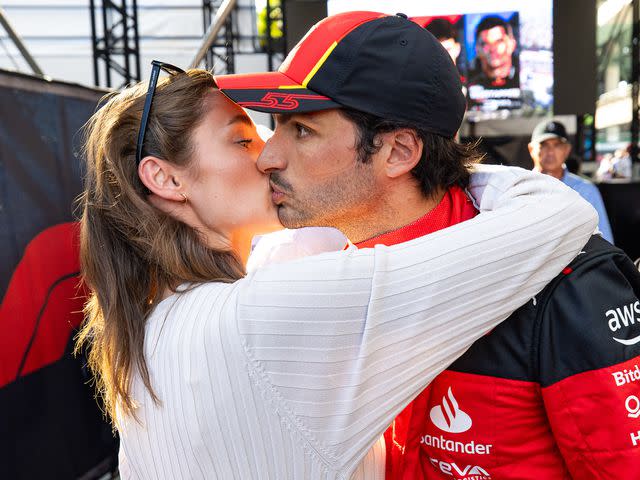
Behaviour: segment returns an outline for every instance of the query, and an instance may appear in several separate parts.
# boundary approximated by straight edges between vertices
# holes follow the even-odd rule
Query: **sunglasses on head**
[[[136,165],[139,165],[142,159],[144,142],[153,98],[156,88],[160,72],[162,70],[171,75],[182,73],[186,73],[181,69],[173,65],[155,60],[153,60],[151,74],[148,88],[146,96],[137,140],[136,151]]]

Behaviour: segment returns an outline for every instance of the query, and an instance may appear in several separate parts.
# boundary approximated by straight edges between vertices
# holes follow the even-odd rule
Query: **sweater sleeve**
[[[597,219],[593,209],[579,195],[553,178],[520,169],[478,166],[469,188],[481,212],[476,218],[403,244],[330,253],[260,269],[237,283],[233,289],[237,326],[255,383],[268,397],[284,421],[298,433],[328,468],[349,473],[394,417],[440,372],[466,351],[468,347],[537,293],[575,257],[595,229]]]

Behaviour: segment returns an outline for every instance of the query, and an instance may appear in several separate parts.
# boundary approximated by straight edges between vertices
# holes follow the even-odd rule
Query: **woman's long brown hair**
[[[213,281],[232,282],[244,275],[242,263],[233,252],[213,250],[207,247],[196,230],[160,211],[148,202],[145,189],[138,176],[135,158],[135,147],[146,91],[146,84],[139,84],[109,98],[105,105],[93,115],[85,127],[86,174],[84,191],[79,200],[81,211],[81,268],[84,280],[92,292],[85,307],[86,320],[78,336],[77,349],[85,345],[89,347],[89,365],[94,373],[108,413],[115,423],[117,409],[120,415],[135,415],[135,403],[130,390],[133,375],[139,374],[155,402],[159,400],[152,387],[144,353],[145,321],[164,292],[185,283],[199,283]],[[194,151],[192,133],[202,120],[207,108],[206,96],[217,87],[211,74],[201,70],[192,70],[160,81],[154,96],[145,143],[145,152],[181,166],[198,167],[191,163]]]

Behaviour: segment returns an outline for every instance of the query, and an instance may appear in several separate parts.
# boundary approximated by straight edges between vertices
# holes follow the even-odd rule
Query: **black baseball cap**
[[[289,54],[277,72],[217,76],[216,81],[221,91],[239,105],[254,110],[270,113],[311,112],[334,108],[348,107],[388,119],[416,124],[428,131],[447,137],[453,137],[460,127],[466,106],[458,72],[449,55],[433,35],[403,14],[391,15],[375,12],[356,11],[339,14],[325,18],[314,26]]]
[[[557,121],[548,121],[548,120],[538,124],[534,129],[531,138],[531,143],[538,144],[543,142],[552,138],[558,138],[568,143],[568,136],[564,125]]]

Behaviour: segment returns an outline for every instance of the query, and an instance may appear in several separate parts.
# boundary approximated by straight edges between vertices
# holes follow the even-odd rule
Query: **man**
[[[528,148],[536,171],[555,177],[576,191],[597,210],[599,217],[599,229],[606,240],[613,244],[613,237],[606,210],[601,196],[597,187],[588,180],[575,174],[569,172],[565,164],[571,152],[572,147],[569,142],[565,126],[559,121],[544,121],[535,126]]]
[[[311,225],[339,227],[359,248],[402,242],[470,219],[477,213],[463,190],[468,178],[468,165],[477,159],[473,150],[454,141],[464,113],[464,101],[456,68],[434,37],[401,15],[391,16],[369,12],[350,12],[325,19],[313,28],[287,58],[278,72],[218,77],[218,85],[225,94],[246,107],[275,113],[276,131],[258,160],[258,168],[271,174],[272,196],[283,224],[291,229]],[[387,478],[500,479],[620,478],[640,470],[640,423],[636,418],[636,398],[640,396],[640,315],[640,276],[628,257],[595,235],[576,259],[546,289],[474,346],[436,380],[403,411],[385,434],[387,453]],[[375,461],[370,453],[364,461]]]
[[[611,153],[604,155],[600,162],[594,177],[601,181],[607,181],[623,179],[628,180],[632,179],[632,174],[631,145],[627,149],[618,149],[612,155]]]
[[[487,88],[519,88],[517,61],[513,59],[517,44],[511,25],[500,17],[492,15],[484,17],[476,27],[475,36],[476,52],[477,58],[475,71],[470,81],[471,85],[481,85]]]
[[[465,72],[463,73],[464,68],[457,62],[462,51],[460,42],[458,40],[458,36],[456,28],[452,22],[445,18],[434,18],[424,28],[432,34],[440,43],[445,49],[458,69],[463,93],[466,98],[467,92],[466,84],[467,80]],[[415,17],[410,19],[421,25],[425,25],[421,17]]]
[[[457,65],[457,61],[461,51],[461,46],[457,38],[457,33],[451,22],[444,18],[435,18],[425,26],[425,29],[431,33],[441,44],[448,52],[453,62]]]

